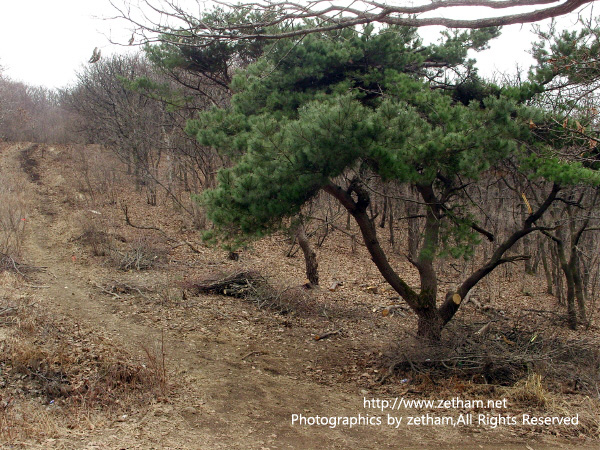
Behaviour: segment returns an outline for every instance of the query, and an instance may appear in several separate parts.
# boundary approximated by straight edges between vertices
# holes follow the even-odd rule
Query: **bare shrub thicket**
[[[225,82],[216,83],[207,77],[183,71],[160,69],[152,65],[142,54],[107,58],[85,68],[78,74],[78,83],[64,97],[67,110],[76,116],[81,137],[85,142],[99,144],[113,152],[127,168],[127,172],[135,179],[138,189],[145,192],[149,204],[156,205],[164,194],[164,200],[171,202],[174,208],[188,218],[195,228],[205,227],[204,213],[193,199],[192,195],[215,185],[216,171],[226,163],[214,150],[200,145],[195,139],[185,133],[187,120],[193,118],[196,112],[217,102],[221,104],[228,101],[229,95]],[[109,203],[114,201],[114,191],[110,187],[116,173],[107,168],[107,164],[96,160],[102,152],[96,147],[89,147],[89,151],[82,151],[76,159],[82,168],[80,182],[95,203],[107,195]]]
[[[11,80],[5,77],[0,73],[0,139],[14,142],[67,143],[73,139],[70,129],[70,117],[62,107],[62,96],[60,92],[42,87],[35,87]]]
[[[135,270],[147,270],[164,263],[166,260],[167,251],[158,247],[147,237],[141,236],[129,242],[122,248],[110,247],[109,258],[112,264],[119,269],[124,271]]]
[[[158,169],[163,154],[164,136],[169,133],[167,113],[157,102],[129,87],[127,81],[131,82],[140,77],[152,77],[148,63],[139,55],[131,56],[114,56],[87,67],[80,73],[77,85],[69,93],[65,100],[70,110],[77,113],[80,120],[82,133],[88,142],[103,144],[112,150],[128,166],[128,171],[134,175],[140,188],[144,188],[150,204],[156,204],[156,196]]]
[[[76,171],[75,186],[78,191],[85,194],[91,206],[113,205],[117,203],[119,190],[122,186],[124,179],[124,172],[119,160],[114,153],[105,151],[100,145],[85,145],[77,144],[71,146],[71,153],[75,166]]]
[[[178,94],[168,83],[172,82],[151,65],[143,55],[113,56],[89,66],[79,73],[77,85],[68,92],[65,102],[70,111],[77,115],[82,136],[86,142],[100,144],[112,151],[127,166],[127,172],[133,176],[139,189],[145,192],[148,204],[156,205],[159,200],[159,193],[164,193],[180,210],[194,217],[195,213],[191,204],[190,192],[198,192],[200,186],[207,183],[207,178],[213,177],[218,166],[205,158],[195,141],[184,133],[186,120],[193,114],[193,110],[173,105],[171,97]],[[78,156],[82,167],[98,171],[103,166],[89,165],[95,157],[93,151]],[[104,170],[99,179],[109,180],[116,175]]]
[[[16,176],[9,173],[3,173],[0,185],[0,258],[15,257],[21,256],[23,238],[27,224],[27,218],[25,192],[24,186],[25,182]]]

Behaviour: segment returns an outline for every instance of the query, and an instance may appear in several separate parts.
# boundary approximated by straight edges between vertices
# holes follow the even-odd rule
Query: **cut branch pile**
[[[121,251],[114,249],[112,251],[111,256],[117,267],[121,270],[127,271],[132,270],[137,270],[137,271],[150,269],[155,265],[159,255],[153,255],[145,250],[141,247],[131,248],[129,251]]]
[[[259,308],[268,308],[276,310],[281,313],[288,313],[292,308],[291,302],[283,296],[286,290],[280,292],[273,288],[261,274],[255,271],[247,270],[249,271],[240,271],[225,275],[221,274],[212,276],[208,278],[187,284],[184,288],[183,297],[196,296],[202,294],[217,294],[247,300],[256,303]]]
[[[198,295],[204,293],[208,293],[224,295],[239,298],[244,298],[253,290],[266,284],[266,280],[259,273],[252,271],[242,271],[226,275],[219,275],[195,282],[186,287],[186,292],[192,295]]]
[[[110,248],[109,255],[109,260],[111,260],[113,265],[119,269],[124,271],[137,270],[137,271],[150,269],[165,262],[168,251],[150,244],[150,242],[143,238],[130,242],[125,249]]]
[[[384,383],[395,373],[400,373],[403,378],[408,374],[425,376],[435,379],[451,375],[498,385],[511,385],[531,372],[539,372],[561,384],[568,384],[572,382],[572,373],[579,373],[577,390],[589,393],[597,390],[600,373],[600,355],[597,349],[598,343],[581,340],[566,341],[529,330],[511,329],[502,329],[489,323],[478,329],[467,330],[454,330],[455,336],[447,341],[449,345],[416,346],[412,350],[404,348],[393,357],[387,370],[379,381]],[[485,332],[478,333],[485,328]]]

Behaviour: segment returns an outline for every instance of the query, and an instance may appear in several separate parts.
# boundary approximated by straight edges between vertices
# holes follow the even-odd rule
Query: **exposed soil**
[[[64,448],[109,449],[140,448],[214,449],[413,448],[597,448],[598,428],[597,399],[573,385],[568,396],[536,407],[511,394],[509,375],[484,380],[453,375],[419,373],[427,364],[407,356],[404,365],[395,363],[403,353],[415,353],[414,318],[400,309],[384,317],[382,311],[394,298],[360,246],[354,253],[347,237],[340,235],[327,240],[318,255],[323,289],[304,290],[303,259],[283,257],[289,246],[283,235],[265,239],[241,254],[239,261],[229,261],[225,251],[203,246],[198,235],[166,200],[157,207],[150,207],[128,182],[112,186],[119,201],[127,204],[132,224],[159,227],[168,234],[126,226],[121,206],[82,177],[73,148],[55,146],[0,144],[0,174],[23,174],[30,194],[26,237],[19,262],[33,268],[24,282],[0,286],[0,298],[33,306],[55,323],[59,323],[66,345],[88,340],[108,354],[123,352],[131,365],[151,363],[153,357],[165,360],[166,385],[144,396],[132,396],[131,404],[96,405],[86,418],[61,427],[61,419],[77,410],[60,407],[59,393],[13,392],[15,380],[4,370],[5,383],[0,388],[0,407],[6,411],[21,402],[58,424],[2,443],[8,448]],[[401,425],[397,430],[385,424],[387,410],[364,409],[363,399],[404,397],[414,399],[508,399],[509,408],[482,412],[492,414],[570,415],[588,410],[583,426],[413,426]],[[184,294],[185,288],[196,280],[247,269],[263,275],[282,295],[279,303],[265,307],[247,299],[211,294]],[[311,416],[381,416],[385,422],[379,426],[292,426],[292,414]],[[543,295],[543,288],[531,279],[528,293],[517,299],[498,299],[496,314],[513,316],[516,301],[530,301],[540,310],[552,309],[553,299]],[[565,329],[560,319],[532,314],[518,319],[560,330],[552,336],[558,339],[591,339],[598,334],[594,326],[578,335]],[[468,306],[447,333],[473,333],[489,320]],[[395,416],[454,416],[483,411],[469,408],[405,409],[393,412]],[[8,340],[18,327],[7,323],[0,325],[0,342]],[[327,288],[336,279],[344,283],[332,293]],[[201,253],[195,253],[176,239],[189,241]],[[517,336],[501,334],[505,341],[518,342]],[[545,386],[550,396],[562,387]],[[315,340],[315,336],[334,331],[326,339]],[[410,270],[398,255],[396,265]]]

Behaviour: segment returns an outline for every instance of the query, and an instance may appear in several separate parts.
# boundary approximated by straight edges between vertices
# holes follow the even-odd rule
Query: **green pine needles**
[[[498,30],[481,30],[447,35],[444,43],[424,48],[413,28],[387,28],[377,33],[370,27],[360,32],[344,30],[336,34],[310,35],[299,41],[280,41],[257,62],[235,76],[231,84],[234,94],[230,108],[209,110],[188,125],[188,132],[196,136],[202,144],[218,148],[232,158],[235,164],[219,173],[217,188],[203,195],[210,219],[230,234],[236,230],[245,235],[261,235],[278,226],[282,219],[293,215],[328,182],[351,168],[367,169],[384,179],[415,184],[432,183],[441,176],[452,181],[457,177],[474,178],[501,160],[514,154],[520,141],[533,144],[534,138],[526,124],[539,113],[519,105],[514,99],[502,95],[500,87],[486,84],[478,78],[466,56],[469,47],[482,48]],[[458,74],[454,80],[433,83],[426,78],[433,68],[453,69]]]
[[[337,32],[308,35],[295,41],[279,40],[251,65],[237,73],[230,84],[234,93],[229,107],[208,110],[188,124],[188,130],[201,144],[217,148],[231,159],[233,166],[219,170],[217,187],[202,194],[201,200],[216,227],[211,237],[237,244],[276,230],[322,190],[336,198],[356,220],[372,258],[383,276],[419,316],[419,334],[437,340],[444,324],[451,319],[468,290],[500,264],[516,260],[504,255],[517,241],[535,229],[533,225],[555,199],[561,185],[579,183],[597,184],[600,180],[594,168],[567,161],[556,150],[566,143],[561,119],[524,104],[544,88],[533,79],[519,87],[503,87],[480,80],[466,52],[485,48],[488,41],[499,33],[497,29],[449,33],[436,45],[424,46],[413,28],[389,27],[376,31],[370,26],[360,31],[345,29]],[[437,308],[437,286],[434,262],[438,256],[469,257],[482,236],[494,238],[475,222],[466,186],[509,165],[530,177],[545,179],[555,184],[545,202],[525,220],[523,226],[499,244],[489,261],[446,296],[446,302]],[[415,291],[393,271],[378,241],[375,228],[366,211],[370,200],[368,179],[411,186],[426,206],[422,241],[413,262],[421,277],[420,291]]]

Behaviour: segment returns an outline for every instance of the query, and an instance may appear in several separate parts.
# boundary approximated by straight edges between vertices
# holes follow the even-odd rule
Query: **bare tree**
[[[558,262],[565,278],[567,291],[567,315],[570,328],[576,329],[578,322],[583,324],[586,320],[586,313],[584,291],[581,273],[581,266],[579,261],[581,257],[580,243],[584,232],[596,229],[590,227],[590,212],[596,205],[598,194],[597,189],[593,194],[592,204],[586,207],[582,205],[585,192],[579,193],[578,198],[567,203],[564,209],[568,230],[564,230],[559,225],[553,233],[545,232],[555,243],[558,257]],[[582,208],[585,214],[577,213],[575,208]],[[578,312],[577,314],[575,306],[576,301]]]
[[[141,55],[113,56],[86,67],[78,76],[78,84],[70,93],[67,101],[71,108],[82,117],[81,130],[93,142],[103,144],[114,150],[119,157],[127,163],[130,170],[134,172],[140,185],[146,186],[149,204],[156,204],[156,185],[157,173],[163,150],[165,138],[170,130],[167,113],[161,105],[134,89],[129,88],[126,84],[140,77],[152,77],[150,66]]]
[[[26,141],[50,143],[65,142],[67,138],[65,132],[66,118],[62,109],[60,93],[43,87],[30,86],[23,83],[14,81],[0,74],[0,139],[12,141]]]

